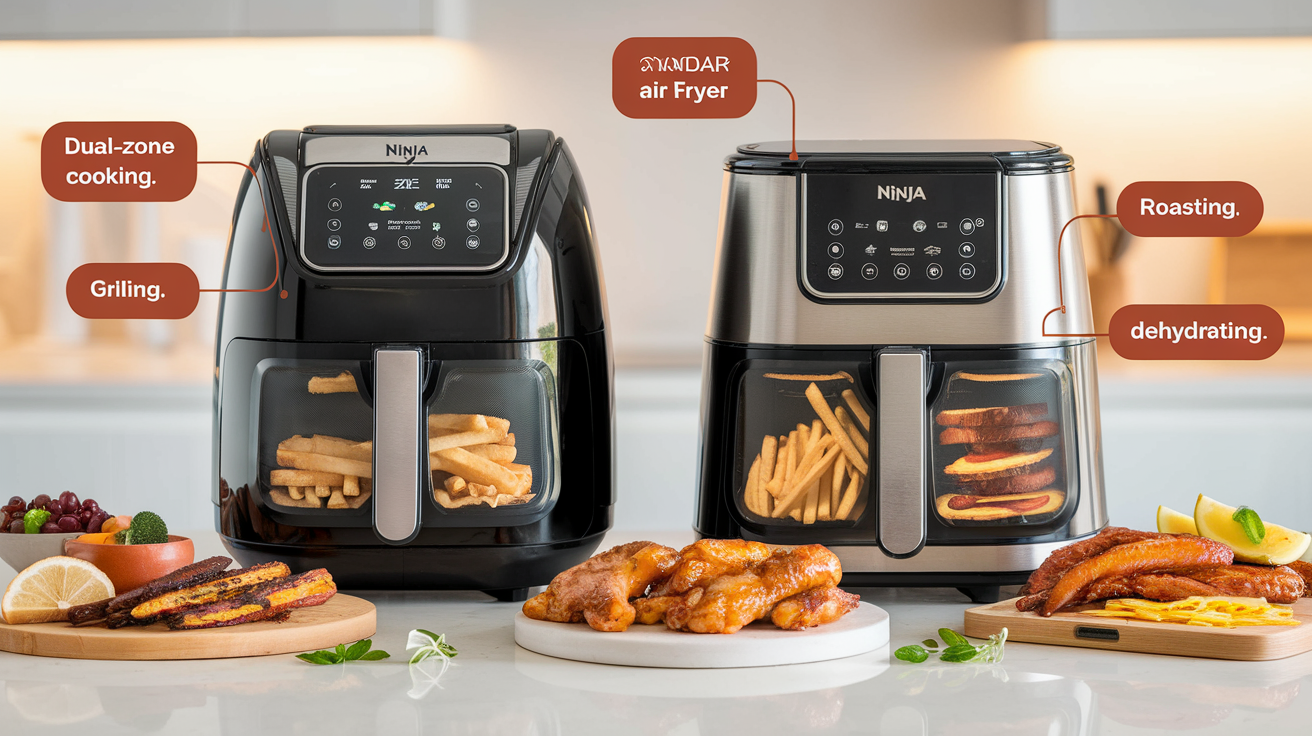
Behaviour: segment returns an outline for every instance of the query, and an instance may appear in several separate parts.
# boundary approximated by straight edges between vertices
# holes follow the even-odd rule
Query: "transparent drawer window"
[[[1069,373],[1062,362],[1001,364],[993,362],[984,364],[949,363],[946,367],[947,384],[931,411],[933,419],[934,506],[937,514],[946,524],[973,526],[1038,524],[1050,521],[1074,501],[1067,483],[1067,458],[1072,453],[1066,442],[1070,399]]]
[[[259,476],[266,491],[265,498],[274,508],[287,512],[342,515],[362,513],[371,496],[373,411],[359,392],[357,377],[360,363],[348,361],[296,361],[273,359],[262,361],[259,385]]]
[[[739,436],[734,493],[736,505],[744,516],[759,523],[790,526],[829,525],[853,525],[867,509],[871,404],[856,380],[858,364],[838,363],[755,361],[743,378],[739,401]]]

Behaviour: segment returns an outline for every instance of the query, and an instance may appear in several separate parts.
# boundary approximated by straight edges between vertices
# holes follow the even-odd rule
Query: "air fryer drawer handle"
[[[926,355],[918,350],[891,349],[877,354],[878,410],[877,460],[878,540],[884,550],[892,556],[911,556],[922,548],[926,535]]]
[[[375,350],[373,396],[374,414],[373,491],[374,529],[383,541],[396,544],[408,542],[417,535],[420,528],[421,468],[427,468],[425,447],[420,438],[425,424],[421,402],[423,357],[418,349],[388,349]]]

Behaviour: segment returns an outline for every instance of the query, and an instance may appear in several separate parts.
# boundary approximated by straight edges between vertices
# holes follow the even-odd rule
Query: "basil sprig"
[[[1265,526],[1257,512],[1246,506],[1240,506],[1232,516],[1232,520],[1239,523],[1249,541],[1253,544],[1260,544],[1266,535]]]
[[[967,638],[950,629],[942,628],[938,633],[945,647],[940,654],[937,641],[927,638],[920,644],[907,645],[894,651],[894,657],[900,660],[917,664],[927,661],[931,653],[938,653],[940,661],[953,663],[976,662],[987,664],[1002,662],[1008,630],[1004,628],[997,634],[991,635],[986,642],[978,646],[971,644]]]
[[[295,655],[299,659],[312,664],[321,665],[339,664],[351,661],[375,661],[389,658],[390,654],[382,650],[371,650],[372,644],[371,639],[363,639],[350,645],[340,644],[333,650],[320,650]]]

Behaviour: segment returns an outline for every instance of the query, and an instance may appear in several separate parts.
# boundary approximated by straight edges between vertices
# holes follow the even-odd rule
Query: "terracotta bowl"
[[[64,554],[88,561],[105,573],[113,583],[117,594],[130,591],[179,568],[193,563],[195,554],[192,540],[186,537],[170,535],[167,543],[143,545],[128,545],[96,544],[69,540],[65,545]]]
[[[42,559],[63,554],[63,545],[65,541],[77,537],[79,533],[39,534],[15,534],[5,533],[0,535],[0,558],[18,573]]]

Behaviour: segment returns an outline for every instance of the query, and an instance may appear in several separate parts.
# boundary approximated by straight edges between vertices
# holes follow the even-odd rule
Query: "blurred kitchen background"
[[[215,295],[203,295],[195,315],[177,322],[84,321],[70,311],[63,291],[68,272],[85,261],[161,260],[187,263],[206,287],[219,284],[239,167],[201,166],[196,191],[182,202],[155,204],[68,204],[49,199],[39,181],[39,142],[46,127],[64,120],[177,120],[196,131],[201,160],[248,160],[254,141],[269,130],[317,124],[507,123],[552,129],[571,144],[589,188],[602,247],[617,365],[619,477],[618,529],[687,528],[692,518],[697,442],[699,371],[724,157],[740,143],[788,137],[789,105],[783,90],[763,86],[754,112],[735,120],[631,120],[617,113],[610,100],[610,59],[616,44],[630,36],[740,36],[756,47],[760,76],[784,80],[797,97],[800,138],[1028,138],[1059,143],[1075,157],[1081,212],[1099,212],[1099,186],[1111,211],[1121,187],[1140,179],[1244,180],[1265,198],[1265,223],[1247,239],[1135,239],[1092,225],[1084,233],[1099,322],[1125,303],[1262,302],[1281,310],[1289,331],[1283,351],[1264,363],[1129,363],[1101,350],[1104,455],[1112,523],[1150,528],[1157,503],[1188,510],[1198,491],[1255,507],[1268,518],[1312,529],[1312,475],[1295,470],[1312,441],[1312,336],[1312,2],[1296,0],[849,0],[621,3],[604,0],[47,0],[0,0],[0,469],[5,497],[71,489],[115,511],[157,510],[178,529],[210,528],[210,423]]]

